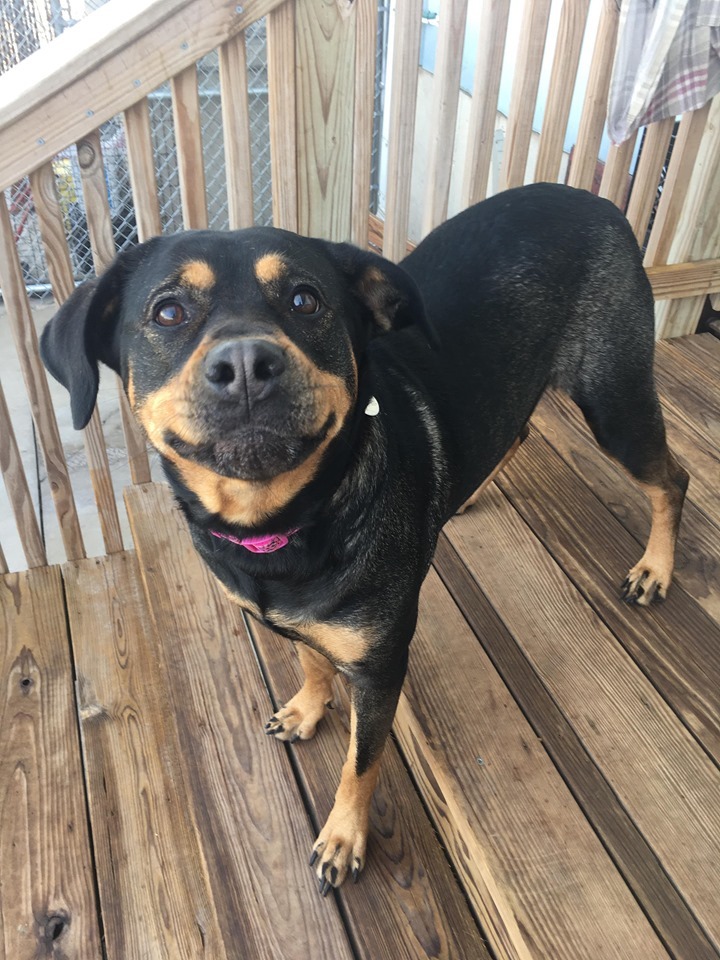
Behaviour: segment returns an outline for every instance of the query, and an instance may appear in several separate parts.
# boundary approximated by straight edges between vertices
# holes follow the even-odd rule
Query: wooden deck
[[[180,515],[162,486],[133,487],[126,496],[137,550],[3,577],[0,591],[4,636],[0,706],[0,947],[6,960],[46,957],[119,960],[321,960],[438,957],[586,960],[720,958],[720,343],[707,334],[659,346],[656,367],[672,447],[693,476],[681,531],[676,582],[666,603],[647,611],[623,605],[617,584],[642,551],[650,514],[641,493],[595,447],[575,410],[559,396],[544,398],[522,450],[474,509],[447,525],[425,586],[407,681],[374,803],[368,862],[360,882],[322,900],[307,861],[316,831],[330,809],[349,730],[346,696],[338,685],[336,706],[312,742],[287,746],[263,737],[263,723],[298,684],[292,646],[244,619],[216,588],[192,549]]]

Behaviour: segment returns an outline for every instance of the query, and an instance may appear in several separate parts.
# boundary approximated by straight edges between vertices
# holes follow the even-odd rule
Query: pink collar
[[[229,534],[210,530],[211,535],[219,539],[225,540],[237,545],[242,546],[251,552],[256,553],[269,553],[274,552],[286,546],[291,536],[298,532],[300,528],[296,528],[286,532],[285,534],[269,534],[257,537],[250,537],[241,539]]]

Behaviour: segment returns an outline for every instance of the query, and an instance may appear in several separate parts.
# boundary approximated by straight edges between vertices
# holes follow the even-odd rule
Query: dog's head
[[[98,361],[120,373],[132,408],[153,446],[179,469],[190,488],[206,485],[206,475],[261,485],[318,459],[354,411],[358,393],[358,362],[371,337],[418,322],[432,339],[418,288],[402,269],[381,258],[345,244],[332,244],[265,227],[228,233],[194,232],[153,239],[122,254],[102,277],[80,286],[45,328],[40,349],[47,368],[70,392],[74,426],[84,428],[92,412],[98,388]]]

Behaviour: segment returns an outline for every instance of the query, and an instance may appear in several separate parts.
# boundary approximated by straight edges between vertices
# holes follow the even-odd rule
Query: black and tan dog
[[[263,228],[228,233],[196,232],[155,239],[122,254],[104,276],[79,288],[46,328],[41,342],[45,364],[70,391],[75,427],[86,425],[96,399],[99,360],[121,374],[133,409],[162,460],[199,552],[226,590],[247,610],[296,642],[306,681],[299,692],[267,723],[267,732],[282,740],[310,739],[327,708],[335,670],[350,682],[352,709],[351,742],[334,806],[312,852],[323,894],[363,868],[370,799],[406,669],[421,589],[442,524],[468,502],[516,442],[545,387],[563,388],[581,407],[600,445],[642,485],[653,505],[648,549],[623,584],[625,600],[641,604],[665,597],[671,579],[675,541],[688,477],[669,452],[653,380],[653,300],[632,231],[616,207],[587,193],[552,184],[506,191],[439,226],[399,267],[360,249]]]

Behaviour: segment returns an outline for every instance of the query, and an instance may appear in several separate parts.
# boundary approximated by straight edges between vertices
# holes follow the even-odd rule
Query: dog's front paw
[[[349,873],[355,883],[364,865],[368,833],[368,818],[359,818],[352,808],[339,809],[336,803],[314,846],[310,860],[311,867],[317,863],[316,871],[321,895],[326,896],[330,889],[341,885]]]
[[[294,742],[298,740],[309,740],[314,736],[318,723],[324,716],[330,704],[323,699],[302,688],[290,701],[278,710],[265,725],[265,734],[274,736],[280,740]]]
[[[653,601],[660,602],[665,601],[671,580],[672,573],[662,569],[658,566],[646,562],[644,557],[636,566],[631,569],[621,587],[623,599],[628,603],[644,606],[650,605]]]

